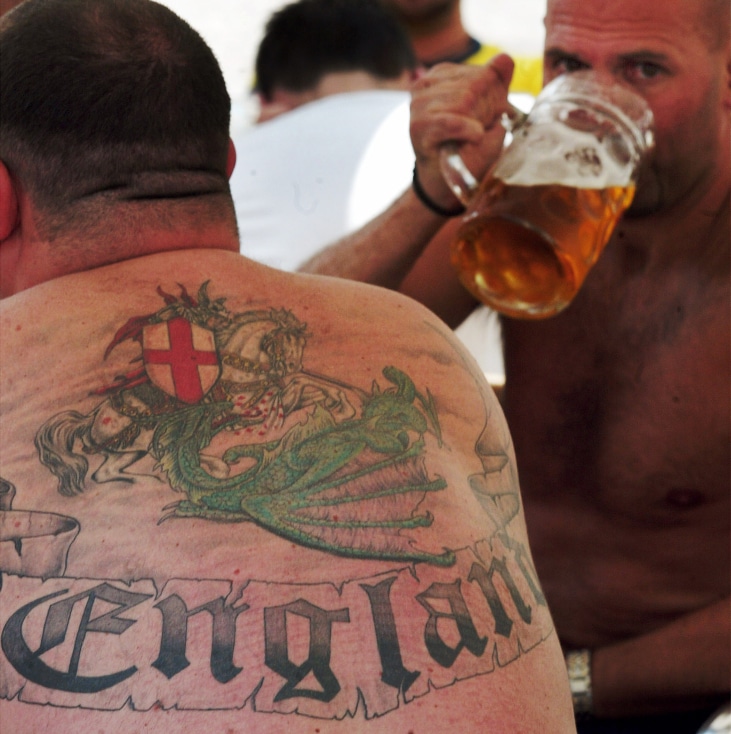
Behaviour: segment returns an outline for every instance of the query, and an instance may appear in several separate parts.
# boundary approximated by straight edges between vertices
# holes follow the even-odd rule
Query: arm
[[[407,190],[390,208],[359,230],[321,251],[300,266],[300,272],[328,275],[365,282],[393,289],[397,289],[426,244],[445,222],[444,218],[430,212],[417,198],[412,190]]]
[[[507,88],[512,72],[512,60],[501,54],[488,66],[479,68],[448,64],[438,65],[415,83],[412,94],[410,131],[416,156],[417,175],[427,196],[444,209],[453,209],[457,201],[442,177],[439,161],[440,150],[445,142],[456,140],[463,143],[461,151],[466,163],[476,175],[481,175],[500,152],[504,132],[499,123],[500,116],[507,108]],[[399,286],[425,247],[445,223],[445,219],[428,210],[409,189],[385,212],[360,230],[340,240],[309,260],[300,267],[301,272],[317,273],[359,280],[395,289]]]
[[[399,286],[398,291],[416,300],[436,314],[452,328],[459,326],[476,307],[477,303],[471,294],[462,286],[452,265],[450,255],[451,246],[462,218],[455,218],[446,223],[434,237]]]
[[[593,709],[596,716],[607,717],[640,715],[679,710],[684,710],[711,705],[723,696],[728,696],[731,640],[731,619],[729,599],[727,598],[683,617],[646,635],[594,650],[592,662]]]

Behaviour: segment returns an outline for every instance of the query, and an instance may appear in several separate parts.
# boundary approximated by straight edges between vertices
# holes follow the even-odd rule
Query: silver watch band
[[[591,714],[592,706],[591,657],[591,651],[587,649],[568,651],[565,658],[573,704],[575,714]]]

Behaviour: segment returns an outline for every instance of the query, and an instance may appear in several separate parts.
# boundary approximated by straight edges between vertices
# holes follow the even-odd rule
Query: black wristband
[[[412,186],[417,197],[425,207],[434,213],[443,217],[451,218],[463,214],[466,210],[464,206],[460,204],[459,206],[451,210],[446,209],[440,206],[431,200],[423,189],[418,179],[416,164],[413,171]]]

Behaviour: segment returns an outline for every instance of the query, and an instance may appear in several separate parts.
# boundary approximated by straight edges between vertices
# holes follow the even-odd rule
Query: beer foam
[[[621,161],[610,152],[612,144],[623,143],[608,135],[601,143],[593,134],[565,128],[560,122],[553,125],[528,126],[516,131],[513,142],[505,151],[494,172],[494,176],[511,185],[527,186],[556,184],[586,189],[598,189],[616,186],[626,186],[632,180],[633,160]],[[630,157],[625,147],[618,146],[625,159]]]

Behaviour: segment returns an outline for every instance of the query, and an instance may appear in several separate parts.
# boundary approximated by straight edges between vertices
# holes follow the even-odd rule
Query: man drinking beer
[[[632,88],[647,101],[655,117],[656,147],[641,171],[634,200],[573,303],[561,314],[540,322],[501,317],[506,373],[503,404],[516,447],[529,531],[538,567],[570,665],[576,708],[603,721],[580,723],[580,731],[694,732],[729,691],[729,566],[730,392],[729,195],[731,183],[731,54],[729,0],[547,0],[544,81],[585,68]],[[501,55],[481,70],[443,64],[430,71],[414,88],[411,128],[421,200],[409,190],[390,210],[359,233],[322,252],[306,269],[383,284],[417,297],[454,327],[477,305],[459,284],[449,266],[449,245],[460,218],[444,219],[460,207],[440,173],[439,152],[444,141],[458,140],[463,159],[475,174],[484,175],[504,144],[500,120],[513,65]]]

